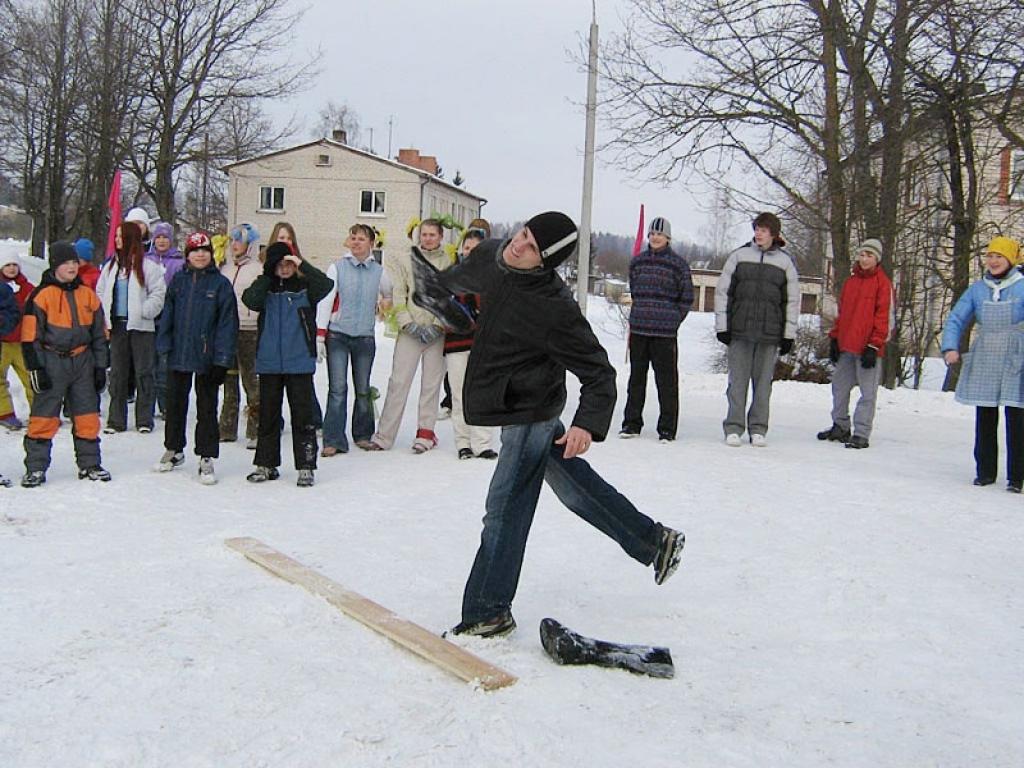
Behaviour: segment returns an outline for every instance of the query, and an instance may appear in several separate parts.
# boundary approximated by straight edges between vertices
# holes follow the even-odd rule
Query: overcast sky
[[[307,120],[299,139],[309,139],[317,111],[329,100],[348,103],[361,117],[361,143],[369,144],[369,129],[373,128],[373,148],[379,155],[388,153],[388,118],[393,116],[392,157],[404,146],[437,156],[449,181],[460,170],[470,191],[488,199],[483,215],[494,221],[519,220],[546,209],[560,209],[580,219],[585,121],[586,73],[569,59],[588,35],[591,12],[590,0],[446,0],[434,3],[409,0],[379,0],[362,3],[312,0],[295,38],[311,49],[322,46],[321,73],[313,88],[276,110],[292,110]],[[676,238],[698,239],[704,216],[685,183],[668,186],[631,179],[599,158],[595,172],[593,229],[631,236],[636,233],[639,204],[645,204],[647,219],[660,214],[670,219]],[[598,19],[602,41],[618,30],[626,5],[622,0],[597,0]],[[308,55],[302,46],[295,45],[295,56]]]

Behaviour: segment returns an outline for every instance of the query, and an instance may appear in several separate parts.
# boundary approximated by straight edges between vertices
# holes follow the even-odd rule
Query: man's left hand
[[[572,425],[567,432],[554,443],[558,445],[565,445],[564,458],[569,459],[579,456],[586,452],[590,448],[592,441],[592,435],[589,431]]]

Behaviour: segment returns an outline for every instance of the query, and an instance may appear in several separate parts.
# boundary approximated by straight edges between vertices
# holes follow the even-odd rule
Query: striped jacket
[[[629,320],[631,334],[660,337],[674,337],[693,304],[694,294],[691,272],[687,261],[669,248],[659,251],[652,251],[649,247],[632,259],[629,268],[629,280],[632,303]]]

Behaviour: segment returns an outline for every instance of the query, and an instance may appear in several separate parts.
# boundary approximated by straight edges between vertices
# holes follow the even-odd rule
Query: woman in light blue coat
[[[956,401],[976,407],[975,448],[976,474],[974,486],[992,485],[996,480],[998,456],[998,407],[1004,407],[1006,426],[1007,460],[1007,491],[1020,494],[1024,480],[1024,334],[1024,274],[1017,268],[1021,261],[1020,247],[1015,240],[1000,236],[990,242],[986,251],[986,274],[966,290],[952,310],[943,331],[941,347],[947,365],[953,365],[961,359],[958,350],[961,337],[972,320],[976,323],[975,338],[970,351],[965,355],[956,390]]]

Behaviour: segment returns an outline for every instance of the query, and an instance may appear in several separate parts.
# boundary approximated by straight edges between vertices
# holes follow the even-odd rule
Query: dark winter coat
[[[858,263],[854,268],[852,275],[845,282],[840,295],[837,318],[828,336],[836,339],[841,351],[860,356],[867,346],[872,346],[882,355],[892,327],[892,284],[880,266],[865,272]]]
[[[668,248],[656,252],[648,248],[632,259],[629,266],[629,283],[632,302],[629,319],[630,332],[638,335],[660,337],[675,337],[681,324],[693,304],[694,292],[690,268],[685,259]]]
[[[0,302],[0,339],[4,342],[12,342],[16,343],[21,341],[20,324],[24,306],[34,287],[20,272],[14,280],[8,281],[0,276]],[[9,284],[13,282],[16,289]]]
[[[466,373],[463,395],[465,421],[471,425],[494,426],[535,423],[559,416],[567,398],[565,379],[567,369],[581,381],[579,406],[571,424],[589,431],[596,442],[606,438],[616,399],[615,370],[564,282],[553,272],[542,268],[528,273],[511,269],[500,258],[507,241],[491,239],[479,244],[463,263],[433,274],[441,289],[452,293],[469,292],[481,294],[481,310]],[[429,273],[417,268],[417,285],[433,293]]]
[[[187,267],[176,274],[168,287],[157,333],[157,353],[169,355],[168,365],[171,370],[204,374],[214,366],[229,368],[233,366],[237,347],[238,323],[235,295],[229,282],[219,272],[213,261],[203,271]]]
[[[108,367],[108,349],[104,316],[101,303],[95,291],[83,284],[78,277],[68,283],[61,283],[55,276],[51,268],[43,273],[40,284],[27,299],[22,320],[22,349],[26,367],[31,370],[45,368],[45,355],[50,354],[62,357],[74,357],[91,350],[94,367],[104,368]]]
[[[243,305],[258,313],[258,342],[255,370],[258,374],[312,374],[316,367],[316,305],[333,290],[334,281],[308,262],[303,262],[298,273],[284,281],[272,273],[273,269],[269,260],[264,271],[242,294]]]
[[[783,338],[794,339],[799,315],[800,301],[799,278],[790,255],[777,243],[765,252],[752,241],[730,253],[719,277],[715,292],[716,332],[729,331],[734,339],[778,344]]]

